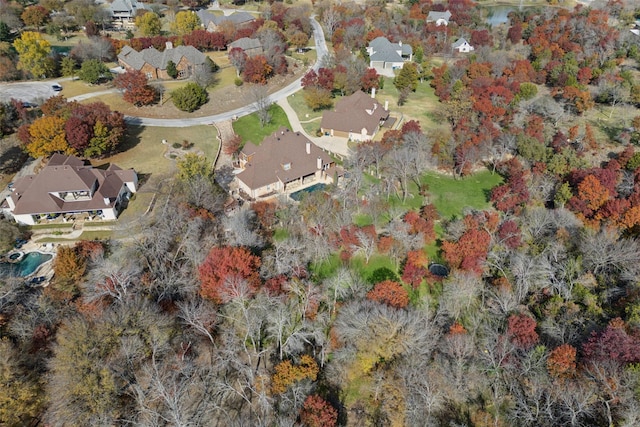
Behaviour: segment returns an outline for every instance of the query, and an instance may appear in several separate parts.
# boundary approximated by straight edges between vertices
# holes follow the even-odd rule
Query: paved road
[[[162,119],[126,116],[125,119],[129,124],[160,127],[187,127],[195,125],[206,125],[221,121],[230,120],[250,114],[258,110],[254,102],[243,107],[227,112],[205,117],[178,119]],[[324,34],[320,25],[314,17],[310,18],[313,29],[317,55],[317,60],[312,69],[317,71],[320,67],[322,63],[322,59],[328,54],[328,49],[324,38]],[[268,100],[271,103],[276,103],[280,100],[285,98],[298,91],[302,88],[301,83],[302,77],[287,86],[269,95]]]
[[[56,83],[60,84],[64,79],[59,80],[43,81],[13,82],[9,83],[0,83],[0,100],[5,102],[11,99],[15,99],[40,105],[47,99],[59,93],[52,89],[52,84]]]

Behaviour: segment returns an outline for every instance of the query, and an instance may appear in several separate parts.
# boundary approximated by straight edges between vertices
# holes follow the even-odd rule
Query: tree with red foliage
[[[239,135],[235,134],[231,138],[224,141],[223,149],[225,154],[229,155],[233,155],[237,153],[240,149],[242,143],[242,139]]]
[[[243,71],[248,57],[244,50],[237,47],[233,47],[228,53],[228,57],[230,62],[236,69],[238,77]]]
[[[300,415],[300,419],[303,425],[307,427],[334,427],[337,425],[338,413],[334,407],[321,397],[317,395],[310,395],[305,400]]]
[[[367,293],[367,298],[371,300],[397,308],[405,308],[409,302],[409,297],[408,293],[400,283],[390,280],[386,280],[376,284],[373,289]]]
[[[470,43],[475,47],[480,46],[491,46],[493,42],[490,34],[488,30],[484,29],[482,30],[473,30],[471,33],[471,39]]]
[[[155,89],[148,84],[148,80],[145,74],[139,70],[127,70],[126,72],[117,76],[114,80],[114,86],[123,91],[123,99],[128,102],[136,106],[140,106],[153,104],[157,98],[157,93]]]
[[[314,69],[310,69],[302,78],[301,81],[301,85],[303,89],[311,88],[313,87],[317,87],[318,85],[318,75]]]
[[[334,71],[329,68],[323,67],[318,70],[318,74],[317,85],[322,88],[328,91],[332,91],[334,87],[335,77]]]
[[[521,22],[515,22],[509,29],[507,33],[507,38],[512,44],[516,44],[520,42],[522,39],[523,28]]]
[[[537,325],[535,319],[523,314],[511,315],[508,319],[508,326],[507,330],[512,342],[518,347],[522,349],[527,350],[534,346],[538,342],[539,337],[535,329]]]
[[[200,293],[204,298],[210,299],[216,303],[223,304],[234,298],[240,292],[247,296],[253,295],[257,290],[260,283],[259,274],[260,258],[250,253],[247,249],[240,247],[213,247],[199,268],[199,272],[201,284]],[[238,290],[245,283],[247,288]]]
[[[570,378],[575,375],[576,367],[576,354],[577,352],[575,348],[569,344],[563,344],[552,351],[547,359],[547,370],[552,377],[559,378]]]
[[[243,74],[243,79],[247,82],[259,84],[266,84],[268,79],[273,73],[273,68],[269,64],[266,57],[262,55],[256,55],[247,59],[244,65]]]
[[[370,92],[372,88],[379,89],[379,81],[380,77],[377,72],[374,68],[368,68],[365,72],[361,79],[361,87],[364,92]]]
[[[479,230],[475,229],[468,229],[456,242],[446,241],[442,242],[442,247],[445,259],[452,268],[458,268],[478,274],[482,274],[482,264],[486,259],[487,254],[491,238],[488,232],[484,230]]]
[[[582,349],[585,356],[588,360],[596,361],[613,361],[622,364],[640,362],[640,341],[637,336],[632,336],[627,333],[624,322],[621,318],[616,318],[611,320],[605,329],[599,333],[594,331],[588,341],[584,344]]]
[[[511,220],[506,220],[499,225],[498,232],[498,237],[500,241],[508,248],[512,249],[516,249],[522,245],[522,238],[520,229],[515,221]]]
[[[421,249],[407,252],[407,257],[404,264],[402,272],[402,281],[411,285],[414,289],[418,288],[421,283],[428,275],[427,265],[428,261],[425,254]]]
[[[414,211],[408,211],[403,218],[403,221],[410,226],[409,234],[417,234],[421,233],[423,235],[424,243],[429,244],[434,242],[436,236],[434,227],[435,223],[434,221],[424,217],[420,214]]]
[[[224,49],[226,45],[225,35],[220,32],[211,32],[204,30],[197,29],[182,37],[183,44],[192,46],[199,50],[214,50],[218,51]]]

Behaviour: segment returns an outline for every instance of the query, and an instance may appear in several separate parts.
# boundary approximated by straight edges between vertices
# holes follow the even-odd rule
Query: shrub
[[[235,85],[239,87],[240,86],[242,86],[244,82],[243,81],[240,77],[236,77],[234,81]]]
[[[194,83],[188,83],[187,85],[172,92],[172,97],[174,105],[180,110],[188,112],[193,112],[208,101],[208,95],[205,89]]]

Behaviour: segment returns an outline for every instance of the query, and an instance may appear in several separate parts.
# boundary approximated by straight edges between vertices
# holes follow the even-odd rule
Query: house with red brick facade
[[[139,52],[127,45],[123,47],[118,57],[118,62],[125,70],[138,70],[143,72],[149,80],[164,79],[171,79],[166,70],[167,66],[170,60],[175,64],[178,72],[178,78],[188,78],[198,69],[206,66],[206,56],[201,52],[192,46],[181,46],[173,47],[172,42],[167,42],[167,48],[163,51],[159,51],[153,47],[147,48]]]

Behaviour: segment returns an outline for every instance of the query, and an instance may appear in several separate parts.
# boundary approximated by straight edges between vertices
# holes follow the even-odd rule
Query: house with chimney
[[[336,103],[334,111],[325,111],[322,117],[320,127],[322,132],[326,135],[347,138],[350,140],[359,141],[371,140],[382,126],[389,118],[388,103],[383,107],[375,98],[375,89],[373,88],[371,97],[362,91],[358,91],[351,95],[341,99]]]
[[[263,52],[263,48],[261,43],[259,39],[255,38],[242,37],[228,44],[227,49],[230,53],[232,49],[237,48],[241,49],[245,54],[250,57],[262,54]]]
[[[315,183],[331,183],[333,179],[333,169],[336,165],[330,156],[299,132],[294,132],[285,127],[281,127],[273,134],[267,137],[257,146],[251,143],[247,143],[239,154],[238,165],[240,172],[236,174],[236,179],[240,193],[251,199],[258,199],[288,192]]]
[[[411,46],[400,41],[397,43],[392,43],[385,37],[380,36],[371,41],[366,49],[370,59],[370,68],[391,69],[401,69],[406,61],[411,61],[413,52]]]
[[[25,176],[15,181],[11,192],[2,204],[2,210],[14,218],[17,223],[33,225],[42,220],[63,214],[81,214],[85,213],[103,220],[115,220],[131,195],[137,191],[138,179],[136,172],[132,169],[125,170],[113,164],[106,169],[96,169],[79,158],[56,153],[39,173]]]
[[[128,70],[138,70],[143,72],[149,80],[162,79],[171,79],[167,72],[167,64],[171,61],[175,64],[178,72],[177,79],[187,78],[192,75],[198,70],[206,66],[206,56],[201,52],[192,46],[181,46],[173,47],[172,42],[166,42],[166,47],[164,51],[160,51],[152,47],[144,49],[139,52],[127,45],[123,46],[118,57],[118,62],[123,69]]]

